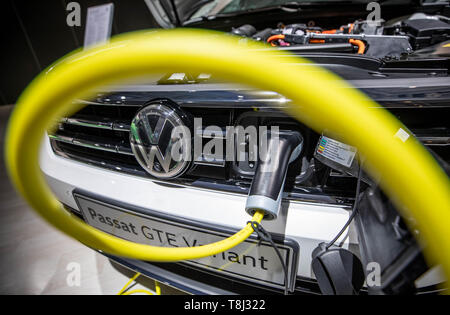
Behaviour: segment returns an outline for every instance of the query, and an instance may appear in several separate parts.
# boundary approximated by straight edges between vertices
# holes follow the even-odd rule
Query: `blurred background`
[[[29,1],[25,0],[2,0],[0,4],[0,19],[1,49],[0,68],[2,72],[0,79],[0,105],[13,104],[30,81],[39,73],[52,63],[73,50],[83,46],[87,7],[108,3],[114,3],[114,15],[112,27],[112,35],[142,29],[158,27],[144,0],[117,0],[113,1],[89,0],[76,1],[81,5],[81,26],[69,27],[66,22],[66,17],[69,12],[66,5],[72,1],[63,0]]]

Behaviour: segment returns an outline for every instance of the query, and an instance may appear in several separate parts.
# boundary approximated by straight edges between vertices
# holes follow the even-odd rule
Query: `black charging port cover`
[[[358,257],[348,250],[335,246],[326,249],[326,243],[322,243],[312,252],[312,268],[318,282],[322,294],[329,295],[353,295],[358,294],[364,283],[365,278],[362,264]]]

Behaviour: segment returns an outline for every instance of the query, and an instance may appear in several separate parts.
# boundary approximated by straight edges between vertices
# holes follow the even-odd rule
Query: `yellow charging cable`
[[[137,293],[144,293],[148,295],[161,295],[161,289],[158,282],[154,279],[155,289],[155,293],[154,293],[149,290],[141,289],[137,289],[129,291],[127,291],[127,290],[132,282],[136,280],[141,274],[138,271],[133,277],[129,279],[129,280],[124,286],[117,294],[118,295],[131,295]]]
[[[142,289],[138,289],[134,290],[128,291],[120,295],[132,295],[138,293],[144,293],[148,295],[155,295],[154,293],[148,290]]]
[[[115,255],[150,261],[172,261],[198,258],[215,254],[237,245],[248,237],[253,231],[250,225],[231,237],[219,243],[190,248],[161,248],[129,242],[100,231],[68,215],[52,193],[40,171],[38,161],[38,153],[44,131],[54,127],[59,117],[70,115],[80,109],[81,105],[72,104],[74,99],[89,99],[95,95],[95,88],[122,80],[154,73],[183,72],[207,72],[218,78],[277,92],[293,102],[285,104],[285,111],[319,133],[326,129],[340,134],[343,141],[358,148],[361,154],[366,157],[365,167],[372,176],[381,178],[380,184],[402,213],[413,217],[420,232],[419,239],[424,242],[428,259],[441,265],[450,280],[450,184],[447,176],[428,152],[395,117],[385,110],[372,108],[379,106],[372,100],[329,71],[313,66],[307,61],[284,52],[266,50],[264,45],[248,42],[244,44],[237,38],[210,31],[180,29],[146,32],[137,32],[118,36],[106,45],[74,53],[59,61],[36,78],[27,88],[20,97],[9,122],[6,140],[6,162],[11,180],[30,205],[52,225],[91,247]],[[261,221],[264,214],[257,212],[252,220]]]

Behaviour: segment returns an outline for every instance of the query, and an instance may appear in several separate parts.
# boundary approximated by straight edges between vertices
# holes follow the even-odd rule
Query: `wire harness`
[[[255,221],[250,221],[247,223],[251,224],[251,225],[253,229],[256,233],[259,239],[258,246],[260,246],[261,242],[264,241],[270,243],[273,248],[275,251],[279,259],[283,269],[284,275],[284,281],[285,285],[284,292],[285,295],[288,295],[288,291],[289,285],[288,276],[287,263],[283,258],[280,251],[274,242],[272,238],[270,233],[266,231],[260,223]]]

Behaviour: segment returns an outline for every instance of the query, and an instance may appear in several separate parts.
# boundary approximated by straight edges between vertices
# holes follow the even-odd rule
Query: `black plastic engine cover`
[[[406,31],[408,35],[411,39],[411,44],[414,49],[420,49],[450,39],[450,25],[446,23],[439,20],[431,19],[414,19],[410,20],[407,20],[404,22]]]

